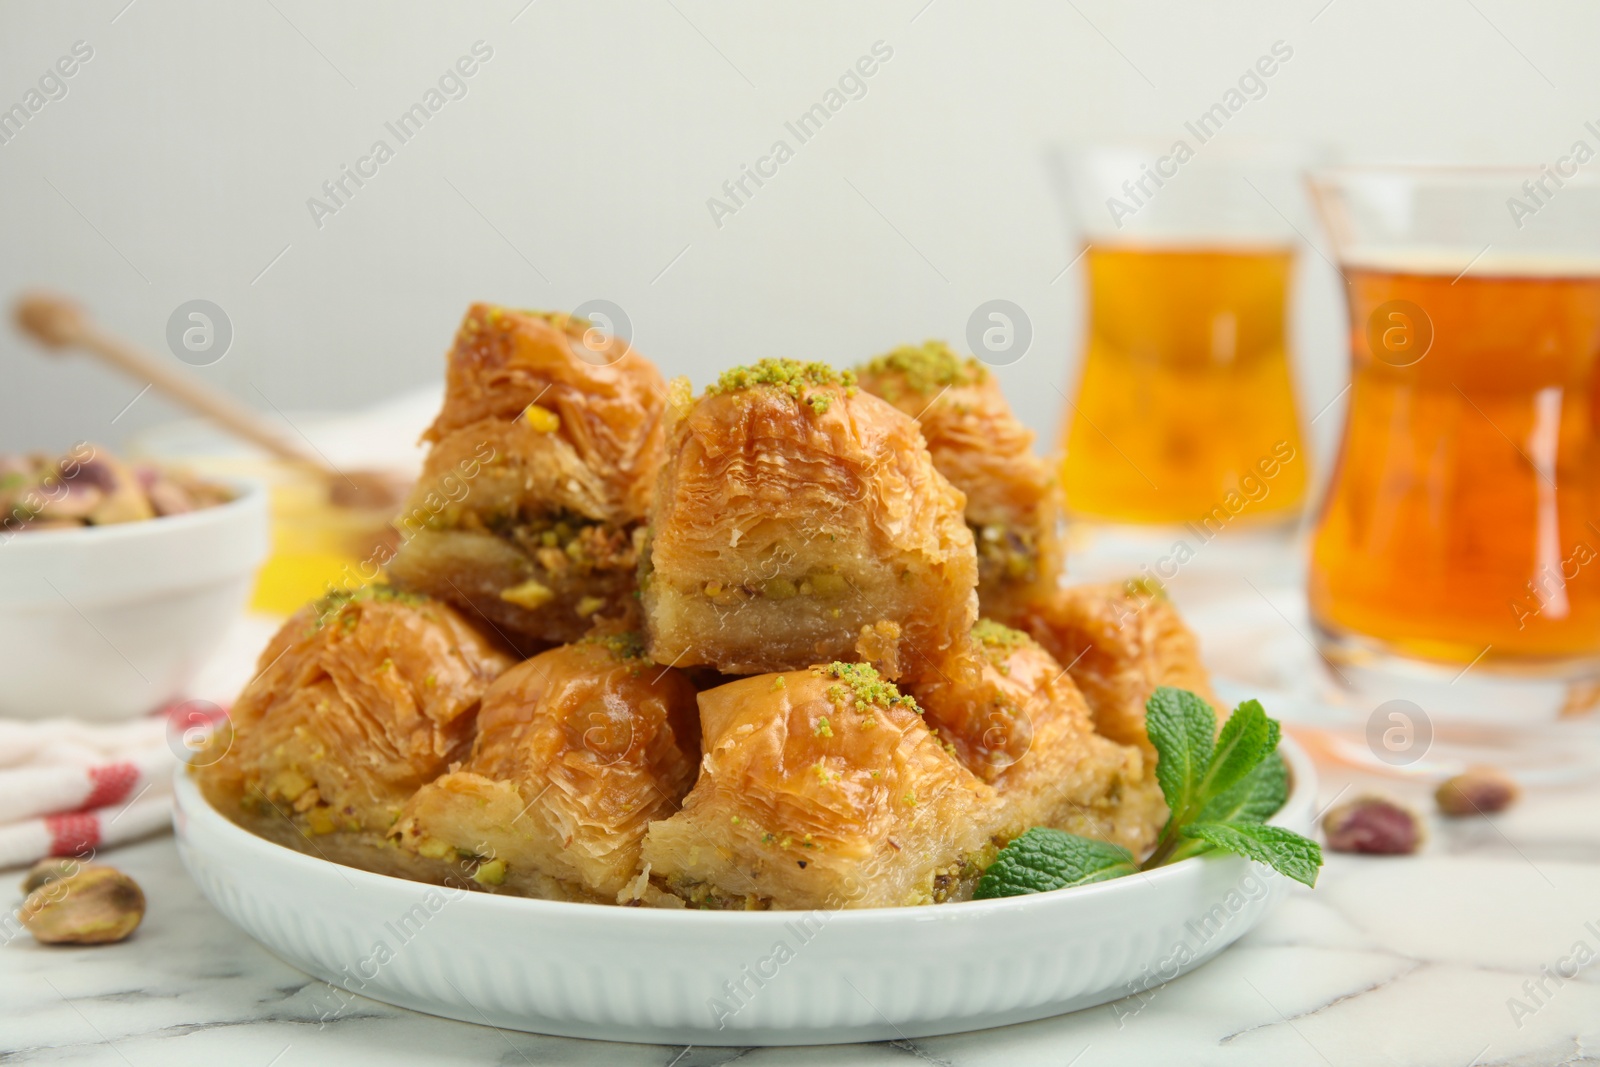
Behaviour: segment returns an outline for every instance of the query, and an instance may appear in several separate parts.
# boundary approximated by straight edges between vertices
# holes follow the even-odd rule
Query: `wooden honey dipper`
[[[394,472],[375,470],[340,471],[314,451],[288,439],[262,417],[224,393],[179,370],[128,341],[103,329],[77,304],[62,296],[37,292],[23,295],[15,305],[15,319],[20,329],[53,353],[67,348],[85,351],[138,379],[144,380],[178,403],[209,420],[232,435],[251,442],[287,462],[313,470],[327,481],[330,504],[339,507],[395,511],[409,488],[409,479]]]

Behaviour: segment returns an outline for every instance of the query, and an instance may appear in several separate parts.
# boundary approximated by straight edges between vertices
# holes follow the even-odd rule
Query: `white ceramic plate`
[[[1132,996],[1203,963],[1249,930],[1286,893],[1286,879],[1237,857],[1210,855],[1123,879],[1052,893],[927,907],[819,912],[710,912],[623,908],[514,898],[447,889],[343,867],[267,842],[238,827],[211,808],[185,773],[176,785],[176,830],[181,857],[204,894],[226,916],[290,964],[351,992],[428,1013],[508,1029],[609,1040],[707,1045],[820,1044],[930,1036],[1032,1020]],[[1308,833],[1316,794],[1315,772],[1304,752],[1286,737],[1282,748],[1293,772],[1293,795],[1273,822]]]

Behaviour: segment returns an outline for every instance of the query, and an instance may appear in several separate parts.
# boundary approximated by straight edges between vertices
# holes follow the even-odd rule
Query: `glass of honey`
[[[1535,168],[1341,168],[1318,174],[1310,184],[1347,288],[1350,382],[1342,442],[1311,541],[1308,599],[1316,639],[1333,684],[1366,700],[1403,699],[1432,719],[1525,729],[1591,714],[1600,702],[1600,181],[1568,159],[1570,174]]]
[[[1064,409],[1060,479],[1077,547],[1090,538],[1099,551],[1110,537],[1131,545],[1128,562],[1176,540],[1195,552],[1220,535],[1274,530],[1278,541],[1301,515],[1311,475],[1297,406],[1290,342],[1291,292],[1296,275],[1297,231],[1311,223],[1298,166],[1303,157],[1284,149],[1194,143],[1194,137],[1167,145],[1075,148],[1054,158],[1084,282],[1084,339],[1076,386]],[[1177,562],[1165,573],[1143,575],[1162,583],[1176,576]]]

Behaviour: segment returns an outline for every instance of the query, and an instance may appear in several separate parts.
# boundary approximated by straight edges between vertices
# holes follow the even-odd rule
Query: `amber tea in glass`
[[[1087,336],[1077,393],[1067,414],[1062,483],[1070,507],[1077,514],[1126,522],[1219,524],[1218,507],[1229,523],[1236,512],[1251,519],[1297,514],[1306,493],[1307,470],[1296,412],[1286,333],[1286,311],[1294,254],[1290,245],[1253,247],[1095,244],[1087,249]],[[1235,494],[1244,502],[1230,511],[1228,494]]]
[[[1192,526],[1201,538],[1298,517],[1306,494],[1309,471],[1297,412],[1289,337],[1290,294],[1295,270],[1295,230],[1285,213],[1304,213],[1294,158],[1280,148],[1231,150],[1210,143],[1191,155],[1176,147],[1080,147],[1058,156],[1058,171],[1083,268],[1085,333],[1078,379],[1063,414],[1061,485],[1072,518],[1119,529]]]
[[[1594,527],[1600,501],[1600,274],[1562,274],[1538,262],[1509,266],[1492,262],[1458,278],[1417,267],[1348,267],[1352,377],[1344,444],[1313,543],[1310,596],[1314,618],[1326,630],[1367,636],[1408,654],[1466,664],[1482,654],[1499,660],[1586,657],[1600,651],[1600,566],[1600,531]]]
[[[1518,171],[1413,168],[1334,171],[1313,182],[1347,280],[1351,379],[1342,444],[1312,540],[1308,594],[1312,620],[1328,661],[1346,678],[1389,660],[1438,665],[1440,710],[1467,702],[1461,690],[1499,675],[1549,681],[1542,695],[1504,701],[1493,718],[1535,720],[1592,711],[1600,675],[1600,228],[1600,185],[1574,182],[1546,203],[1540,217],[1518,227],[1502,203],[1519,188]]]

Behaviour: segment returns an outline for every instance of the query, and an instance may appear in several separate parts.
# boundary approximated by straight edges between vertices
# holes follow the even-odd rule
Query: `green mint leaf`
[[[1240,704],[1224,724],[1216,740],[1215,751],[1198,790],[1198,802],[1203,804],[1229,789],[1249,774],[1261,761],[1267,752],[1273,733],[1271,723],[1259,701],[1249,700]]]
[[[1118,845],[1035,826],[1006,845],[983,874],[974,893],[974,899],[986,899],[1049,891],[1092,883],[1135,873],[1137,868],[1131,853]]]
[[[1216,734],[1215,713],[1206,702],[1191,692],[1169,687],[1157,687],[1146,702],[1146,733],[1158,754],[1156,776],[1173,819],[1181,822],[1198,802],[1200,784],[1212,759]]]
[[[1309,886],[1314,886],[1323,861],[1320,847],[1317,843],[1281,827],[1259,824],[1207,823],[1188,824],[1182,831],[1185,836],[1202,840],[1218,848],[1270,866],[1279,873]]]
[[[1289,787],[1288,767],[1280,754],[1271,751],[1253,770],[1237,783],[1208,802],[1197,817],[1198,821],[1241,824],[1264,822],[1282,808],[1288,797]]]

